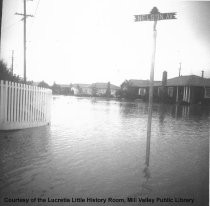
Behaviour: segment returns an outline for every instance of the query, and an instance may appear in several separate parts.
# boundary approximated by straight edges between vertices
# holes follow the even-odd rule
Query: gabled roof
[[[134,87],[149,87],[150,85],[150,80],[138,80],[132,79],[128,81],[129,86]],[[154,81],[154,86],[161,86],[162,82],[160,81]]]
[[[204,78],[199,76],[193,75],[190,75],[186,76],[181,76],[173,78],[167,80],[167,86],[210,86],[210,79]]]
[[[107,87],[108,83],[94,83],[90,86],[93,87],[95,87],[99,89],[107,89]],[[113,89],[119,89],[121,88],[115,85],[111,84],[110,83],[110,88]]]

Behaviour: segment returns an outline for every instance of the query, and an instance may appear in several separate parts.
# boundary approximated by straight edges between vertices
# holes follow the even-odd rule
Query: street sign
[[[135,19],[135,22],[142,21],[154,21],[153,32],[153,50],[151,66],[150,74],[150,78],[149,97],[148,113],[147,130],[147,142],[146,161],[146,165],[147,169],[149,166],[149,162],[150,146],[151,130],[152,116],[152,112],[153,94],[153,90],[154,72],[155,61],[156,45],[156,41],[157,31],[156,29],[157,21],[161,20],[165,20],[176,19],[175,14],[176,16],[176,12],[170,13],[160,13],[157,8],[158,7],[153,7],[153,8],[150,13],[151,14],[138,15],[134,15]]]
[[[165,20],[172,19],[176,19],[176,15],[175,17],[176,13],[174,12],[172,13],[162,13],[150,14],[138,15],[134,15],[135,19],[135,22],[140,21],[152,21]]]

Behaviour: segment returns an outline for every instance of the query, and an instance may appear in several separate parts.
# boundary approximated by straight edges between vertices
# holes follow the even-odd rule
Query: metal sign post
[[[148,113],[147,132],[147,136],[146,155],[146,163],[145,161],[147,168],[149,165],[150,145],[151,133],[152,114],[153,93],[153,89],[154,73],[155,60],[156,46],[156,41],[157,31],[156,29],[157,21],[161,20],[176,19],[175,15],[177,14],[175,12],[171,13],[160,13],[156,7],[154,7],[150,13],[151,14],[138,15],[134,15],[135,18],[135,22],[142,21],[154,21],[153,32],[153,49],[151,66],[150,77],[149,97]]]

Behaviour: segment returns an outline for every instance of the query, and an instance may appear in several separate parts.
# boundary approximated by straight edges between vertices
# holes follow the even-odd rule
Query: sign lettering
[[[174,12],[172,13],[166,13],[150,14],[138,15],[134,15],[135,19],[134,21],[136,22],[139,21],[152,21],[165,20],[172,19],[176,19],[176,15],[175,17],[176,13]]]

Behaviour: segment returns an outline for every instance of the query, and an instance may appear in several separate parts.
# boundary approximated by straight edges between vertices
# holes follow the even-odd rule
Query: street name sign
[[[135,20],[135,22],[144,21],[154,21],[153,32],[154,44],[152,58],[150,75],[150,79],[149,96],[148,114],[147,131],[147,142],[146,159],[146,163],[147,169],[149,166],[149,161],[150,147],[151,131],[152,113],[153,92],[153,88],[154,72],[155,61],[156,45],[156,39],[157,31],[156,29],[157,21],[161,20],[165,20],[176,19],[176,12],[170,13],[160,13],[157,8],[158,7],[153,7],[153,8],[150,13],[151,14],[135,15],[134,14]]]
[[[164,13],[148,14],[138,15],[134,15],[135,19],[135,22],[140,21],[154,21],[163,20],[176,19],[176,15],[175,17],[176,13],[174,12],[172,13]]]

